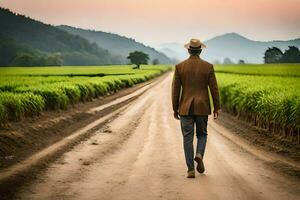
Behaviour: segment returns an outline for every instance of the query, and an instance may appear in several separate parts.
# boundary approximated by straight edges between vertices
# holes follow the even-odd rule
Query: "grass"
[[[231,113],[249,122],[251,122],[260,127],[265,128],[275,133],[279,133],[286,137],[294,138],[297,136],[299,142],[300,114],[300,77],[298,77],[300,66],[298,65],[286,65],[248,65],[244,66],[240,65],[234,66],[217,66],[216,68],[218,81],[220,92],[222,108],[226,111]]]
[[[19,94],[8,92],[1,92],[0,95],[0,115],[1,121],[2,123],[9,120],[16,121],[22,119],[23,117],[30,116],[37,113],[41,112],[45,107],[45,103],[42,97],[38,95],[36,95],[32,93],[27,93]]]
[[[143,74],[145,69],[146,71],[155,70],[162,70],[162,69],[167,66],[144,66],[139,70],[133,69],[132,66],[128,65],[116,65],[112,66],[74,66],[52,67],[25,67],[27,68],[21,67],[2,67],[0,68],[0,72],[1,76],[42,76],[49,75],[47,76],[74,75],[84,75],[107,74]]]
[[[245,65],[217,65],[215,66],[215,70],[220,73],[229,73],[250,75],[271,76],[287,76],[300,77],[300,64],[255,64],[251,65],[247,64]]]
[[[27,68],[15,67],[8,67],[0,68],[0,117],[1,125],[5,125],[8,121],[17,121],[27,116],[37,115],[44,110],[50,110],[65,109],[69,106],[81,102],[89,101],[100,96],[104,96],[115,92],[123,88],[130,87],[134,85],[151,79],[170,69],[170,66],[143,66],[140,70],[134,69],[130,66],[102,66],[96,67],[31,67]],[[98,74],[102,76],[93,76]]]

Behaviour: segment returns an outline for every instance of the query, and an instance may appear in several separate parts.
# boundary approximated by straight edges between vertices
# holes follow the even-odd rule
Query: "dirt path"
[[[197,174],[196,179],[185,179],[186,172],[179,121],[174,120],[172,116],[170,90],[172,74],[152,89],[146,92],[104,127],[96,131],[92,137],[76,146],[47,168],[39,177],[16,192],[16,199],[44,199],[89,199],[99,199],[103,200],[122,199],[132,200],[137,199],[210,199],[273,199],[300,199],[299,181],[279,175],[268,168],[264,162],[233,143],[217,132],[211,118],[208,133],[208,143],[205,158],[206,172],[202,175]]]

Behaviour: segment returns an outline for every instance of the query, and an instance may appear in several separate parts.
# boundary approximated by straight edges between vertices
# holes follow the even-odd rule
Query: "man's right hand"
[[[179,120],[180,119],[179,116],[178,112],[174,111],[173,115],[175,119]]]
[[[219,115],[220,110],[217,110],[213,112],[214,118],[215,119],[217,119]]]

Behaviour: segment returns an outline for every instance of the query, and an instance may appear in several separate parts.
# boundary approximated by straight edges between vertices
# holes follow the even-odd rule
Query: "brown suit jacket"
[[[175,71],[172,84],[172,102],[174,111],[179,111],[179,115],[188,115],[191,113],[195,115],[207,115],[211,114],[211,106],[210,104],[208,87],[209,87],[213,100],[214,110],[219,110],[220,108],[219,92],[214,70],[213,65],[203,60],[198,56],[190,56],[188,59],[180,63],[175,66]]]

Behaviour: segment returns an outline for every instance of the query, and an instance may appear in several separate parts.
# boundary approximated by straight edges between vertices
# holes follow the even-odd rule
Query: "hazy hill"
[[[186,59],[186,58],[188,55],[187,51],[183,46],[183,44],[175,43],[176,42],[172,43],[165,43],[155,47],[156,49],[165,54],[170,58],[178,61]]]
[[[283,51],[291,45],[296,46],[300,48],[300,37],[299,39],[284,41],[256,41],[248,39],[238,34],[234,33],[229,33],[222,35],[218,36],[203,42],[208,46],[203,51],[202,57],[208,61],[213,62],[217,60],[221,62],[227,57],[231,59],[236,62],[240,59],[244,59],[246,61],[250,63],[263,63],[263,56],[266,49],[274,46],[278,47]],[[186,51],[183,47],[184,44],[172,43],[170,44],[163,44],[157,47],[157,49],[163,52],[167,55],[172,58],[176,55],[176,58],[180,60],[184,59],[187,55]],[[170,53],[168,52],[173,51]]]
[[[120,63],[120,58],[114,56],[104,49],[95,44],[93,44],[87,40],[79,36],[71,34],[53,26],[45,24],[22,15],[16,14],[6,9],[0,8],[0,39],[14,40],[17,45],[24,45],[30,48],[47,54],[51,54],[55,53],[61,57],[64,65],[95,65]]]
[[[170,63],[172,62],[167,56],[151,47],[147,46],[132,39],[115,34],[99,31],[88,30],[62,25],[64,26],[57,26],[61,29],[69,32],[70,33],[78,35],[90,41],[90,42],[94,42],[100,46],[106,49],[107,49],[114,54],[119,55],[125,60],[129,53],[133,51],[142,51],[150,56],[150,62],[155,58],[159,59],[160,63]]]

